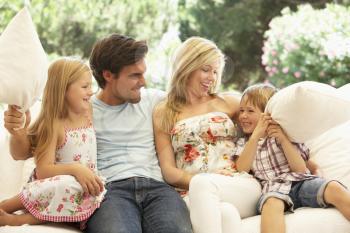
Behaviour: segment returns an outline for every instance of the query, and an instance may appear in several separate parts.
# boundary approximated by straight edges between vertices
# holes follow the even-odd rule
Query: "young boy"
[[[284,213],[285,209],[292,210],[301,207],[325,207],[333,205],[350,221],[350,194],[338,181],[328,181],[322,178],[312,175],[307,167],[307,161],[309,158],[309,150],[302,144],[292,143],[281,127],[273,120],[270,115],[264,112],[267,102],[277,91],[272,85],[266,84],[257,84],[246,89],[243,94],[240,105],[239,123],[246,137],[237,140],[237,151],[236,153],[239,157],[236,164],[239,171],[251,171],[256,178],[260,181],[264,189],[257,206],[258,210],[261,214],[261,233],[270,232],[283,233],[285,230]]]

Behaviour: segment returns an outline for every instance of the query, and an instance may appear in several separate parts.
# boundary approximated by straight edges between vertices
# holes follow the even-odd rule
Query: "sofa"
[[[350,112],[343,111],[345,106],[350,109],[350,97],[344,99],[342,94],[339,104],[339,99],[333,99],[338,95],[327,95],[332,99],[323,100],[320,97],[325,95],[312,91],[321,89],[318,84],[307,85],[302,85],[304,92],[300,92],[300,86],[290,88],[285,91],[281,90],[281,95],[274,97],[268,107],[269,111],[286,131],[291,132],[291,136],[296,141],[305,141],[310,150],[311,159],[315,161],[319,166],[322,173],[325,178],[338,180],[350,188]],[[292,213],[286,213],[286,221],[287,233],[350,233],[350,223],[340,212],[333,208],[321,209],[305,208],[301,208]],[[2,174],[0,177],[0,201],[17,193],[20,189],[22,185],[27,179],[34,166],[32,160],[24,161],[14,161],[9,153],[8,144],[9,136],[3,126],[2,119],[3,113],[0,112],[1,116],[0,123],[0,170]],[[11,226],[0,227],[0,233],[54,233],[58,232],[67,233],[81,232],[79,230],[62,224],[50,224],[35,226],[26,225],[17,227],[9,227]],[[248,218],[242,219],[241,233],[260,233],[260,216],[254,216]],[[327,115],[318,113],[316,105],[321,105],[320,111],[330,106],[333,110],[329,116],[337,121],[325,122],[321,121]],[[301,129],[300,133],[294,131],[296,123]],[[310,129],[314,121],[318,127],[314,130]],[[307,112],[311,109],[314,109],[313,113],[317,112],[316,116]],[[291,96],[296,94],[297,92],[298,98]],[[314,119],[308,121],[311,115]],[[34,115],[38,108],[34,108]],[[282,107],[277,105],[282,102]],[[299,109],[296,110],[295,103]],[[287,106],[286,110],[281,108]],[[325,93],[330,93],[326,89]],[[292,100],[292,104],[287,102]],[[340,105],[345,103],[349,105]],[[300,122],[292,122],[298,120]],[[317,130],[317,134],[313,133]]]

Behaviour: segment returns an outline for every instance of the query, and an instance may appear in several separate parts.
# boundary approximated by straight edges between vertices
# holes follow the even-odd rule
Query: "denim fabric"
[[[118,181],[111,182],[106,185],[107,193],[104,201],[101,206],[93,215],[89,220],[85,232],[92,233],[183,233],[192,233],[188,209],[179,194],[171,187],[165,183],[150,178],[134,177]]]
[[[293,182],[290,193],[288,195],[277,192],[270,192],[263,194],[260,198],[258,202],[257,209],[260,214],[264,203],[265,203],[268,198],[273,197],[280,199],[284,201],[288,210],[292,211],[295,209],[302,207],[310,207],[317,208],[321,207],[325,208],[329,205],[324,202],[324,192],[327,185],[330,181],[319,177],[315,177],[317,178],[306,180]]]
[[[290,194],[289,195],[292,200],[294,204],[294,208],[305,207],[311,207],[316,208],[323,207],[323,208],[327,207],[327,205],[324,200],[324,192],[327,185],[330,181],[328,181],[322,178],[318,177],[314,179],[306,180],[294,183],[293,183]]]

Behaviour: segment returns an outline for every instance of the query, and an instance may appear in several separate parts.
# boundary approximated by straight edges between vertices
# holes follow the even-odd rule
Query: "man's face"
[[[141,100],[141,96],[140,89],[145,86],[145,80],[144,75],[146,71],[146,65],[144,59],[142,59],[136,63],[132,65],[126,66],[120,71],[118,76],[114,75],[112,79],[108,82],[104,90],[110,93],[107,94],[111,97],[112,102],[116,105],[121,104],[126,102],[133,103],[137,103]]]

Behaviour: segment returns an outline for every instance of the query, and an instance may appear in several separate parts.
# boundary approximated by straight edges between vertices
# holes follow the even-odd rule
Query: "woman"
[[[192,37],[185,41],[176,52],[173,64],[169,90],[166,100],[159,104],[153,113],[153,119],[157,152],[164,179],[170,184],[181,190],[189,207],[193,228],[196,233],[215,232],[238,232],[240,227],[240,217],[253,216],[256,212],[255,207],[261,192],[260,184],[249,175],[245,173],[241,174],[236,171],[233,153],[235,147],[234,140],[237,135],[237,128],[231,120],[239,110],[239,99],[232,96],[215,94],[221,82],[221,77],[224,65],[224,56],[214,43],[206,39],[198,37]],[[237,198],[241,195],[245,198]]]

